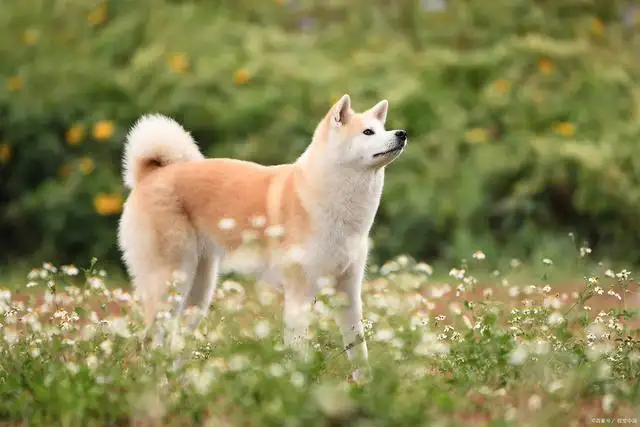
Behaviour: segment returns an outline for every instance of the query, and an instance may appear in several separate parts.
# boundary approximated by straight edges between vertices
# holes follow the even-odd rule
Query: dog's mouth
[[[373,158],[375,158],[386,155],[402,150],[405,146],[405,144],[401,144],[391,149],[381,152],[377,153],[373,155]]]

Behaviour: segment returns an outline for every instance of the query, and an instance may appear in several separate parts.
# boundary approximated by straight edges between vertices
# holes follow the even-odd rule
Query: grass
[[[614,422],[637,423],[640,409],[640,354],[637,316],[638,288],[628,271],[614,271],[597,264],[562,285],[552,278],[562,276],[549,261],[531,268],[515,263],[500,273],[491,271],[479,252],[467,264],[435,271],[404,256],[370,269],[364,288],[365,321],[373,376],[369,383],[354,384],[347,380],[351,369],[342,349],[341,337],[329,314],[331,306],[340,300],[328,292],[320,296],[315,306],[317,318],[313,328],[314,357],[305,363],[281,345],[281,296],[273,290],[231,277],[223,277],[210,314],[193,336],[183,335],[173,318],[164,323],[176,333],[164,349],[151,350],[143,338],[140,319],[128,289],[117,287],[94,263],[85,270],[46,264],[28,274],[23,287],[0,292],[0,418],[6,425],[53,426],[107,425],[306,426],[549,425],[567,426]],[[181,354],[186,363],[174,370],[173,361]]]

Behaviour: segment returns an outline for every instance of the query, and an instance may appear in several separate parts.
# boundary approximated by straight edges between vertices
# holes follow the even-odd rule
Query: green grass
[[[48,265],[32,271],[21,289],[0,293],[0,419],[10,425],[49,426],[111,425],[304,426],[550,425],[567,426],[573,422],[591,424],[605,418],[637,422],[640,396],[637,308],[637,285],[624,273],[612,277],[606,266],[589,267],[586,277],[574,274],[567,285],[547,285],[562,276],[549,264],[510,267],[497,273],[486,267],[488,260],[470,259],[463,277],[438,266],[434,275],[408,257],[400,257],[379,268],[372,266],[363,292],[372,377],[366,384],[347,382],[351,367],[343,353],[338,329],[327,314],[337,298],[320,295],[312,337],[315,350],[311,361],[302,361],[281,345],[281,297],[275,291],[225,276],[210,314],[193,336],[178,333],[165,349],[151,350],[143,338],[139,318],[127,290],[104,285],[110,280],[95,266],[82,271]],[[185,362],[179,369],[171,368],[179,354]]]

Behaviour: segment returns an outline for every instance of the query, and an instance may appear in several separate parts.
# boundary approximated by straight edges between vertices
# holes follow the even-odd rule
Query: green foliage
[[[482,246],[488,253],[505,252],[522,257],[538,256],[541,250],[563,251],[568,230],[617,257],[637,256],[638,236],[627,231],[637,223],[640,210],[638,138],[640,134],[640,88],[638,84],[638,36],[632,21],[621,19],[623,1],[569,0],[564,2],[496,0],[492,2],[448,1],[446,11],[427,10],[420,1],[342,0],[321,3],[308,1],[255,2],[247,0],[189,1],[150,0],[146,2],[57,0],[8,3],[0,17],[0,126],[0,211],[1,253],[72,261],[94,255],[116,261],[115,233],[119,198],[124,196],[120,175],[120,158],[125,131],[141,113],[157,111],[173,116],[191,130],[208,156],[234,156],[271,164],[294,160],[307,144],[315,125],[336,97],[348,91],[358,109],[365,109],[382,97],[390,100],[389,128],[408,128],[410,139],[407,151],[389,168],[383,200],[375,228],[376,254],[382,259],[403,251],[422,257],[461,257]]]

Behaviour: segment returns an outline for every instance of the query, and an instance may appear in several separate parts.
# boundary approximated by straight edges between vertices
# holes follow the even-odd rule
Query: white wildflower
[[[430,265],[423,262],[419,262],[421,263],[417,263],[414,267],[415,272],[423,273],[430,276],[433,274],[433,269]]]
[[[123,338],[128,338],[132,335],[129,329],[127,321],[123,317],[119,317],[108,321],[108,328],[111,333],[115,335],[119,336]]]
[[[321,412],[326,415],[332,418],[341,418],[345,417],[355,409],[355,405],[351,399],[345,386],[343,385],[321,384],[318,386],[314,387],[312,395]]]
[[[559,380],[555,380],[549,384],[547,388],[550,393],[554,393],[559,390],[563,388],[564,386],[563,382]]]
[[[269,370],[270,375],[274,377],[281,377],[285,372],[285,371],[282,365],[277,363],[274,363],[270,365]]]
[[[106,356],[109,356],[111,354],[112,350],[112,342],[109,340],[104,340],[99,346],[100,348]]]
[[[71,375],[75,375],[79,372],[79,368],[80,369],[76,363],[72,362],[67,362],[65,366],[67,369],[71,374]]]
[[[99,360],[96,355],[92,354],[90,354],[85,360],[85,362],[87,366],[90,370],[95,370],[98,365],[99,361]]]
[[[400,269],[400,265],[395,261],[388,261],[381,266],[380,270],[380,274],[384,276],[397,271]]]
[[[538,355],[547,354],[550,349],[550,343],[542,339],[538,339],[533,343],[532,348],[532,352]]]
[[[222,230],[230,230],[234,228],[236,224],[236,221],[232,218],[221,218],[218,224],[218,227]]]
[[[595,343],[588,348],[586,353],[588,358],[593,361],[598,359],[604,355],[609,354],[613,350],[613,346],[609,343]]]
[[[265,320],[261,320],[255,324],[254,329],[255,336],[259,339],[263,339],[269,335],[270,331],[270,326],[269,322]]]
[[[527,359],[529,355],[529,351],[527,346],[525,344],[521,343],[514,349],[509,353],[509,363],[513,365],[520,365],[524,363]]]
[[[215,376],[211,369],[205,369],[201,370],[196,368],[190,368],[185,374],[188,379],[197,393],[202,394],[206,394],[209,390],[210,386],[213,381]]]
[[[450,277],[454,277],[459,280],[463,279],[465,275],[466,271],[463,269],[458,269],[454,268],[450,270],[449,275]]]
[[[79,274],[79,270],[76,266],[72,265],[65,265],[61,267],[61,270],[65,275],[70,276],[76,276]]]
[[[101,278],[97,277],[90,277],[87,281],[91,288],[95,290],[105,289],[104,281]]]
[[[409,264],[410,260],[408,256],[404,255],[401,255],[397,257],[397,261],[398,263],[401,267],[405,267]]]
[[[265,235],[266,235],[273,238],[280,237],[284,236],[285,232],[285,230],[284,226],[280,225],[269,225],[265,230]]]
[[[631,272],[625,269],[624,269],[617,273],[616,274],[616,278],[620,279],[621,280],[628,280],[631,274]]]
[[[382,329],[377,331],[374,337],[376,341],[380,341],[387,342],[393,339],[394,337],[394,331],[391,329],[386,328],[388,329]]]
[[[6,329],[4,332],[4,339],[7,344],[11,347],[12,346],[18,341],[19,337],[19,336],[16,331],[10,329]]]
[[[477,260],[484,260],[486,259],[486,255],[482,252],[483,251],[477,250],[472,255],[473,258]]]
[[[48,262],[47,262],[43,264],[43,268],[48,271],[52,273],[56,273],[57,272],[57,268],[50,263]]]
[[[241,371],[248,367],[250,363],[249,359],[246,356],[242,355],[235,355],[230,359],[229,364],[229,370],[237,372],[237,371]]]
[[[527,402],[528,408],[532,411],[536,411],[540,409],[542,404],[542,400],[540,396],[536,394],[532,394],[529,398]]]
[[[424,356],[441,355],[448,354],[450,350],[450,346],[448,344],[438,340],[437,336],[429,332],[424,332],[421,341],[414,350],[415,354]]]
[[[254,228],[264,228],[267,222],[267,218],[264,216],[258,215],[260,216],[252,216],[250,219],[251,226]]]
[[[305,383],[305,378],[303,374],[297,371],[296,371],[291,374],[291,378],[290,380],[293,385],[299,388],[303,387]]]
[[[564,317],[561,312],[556,311],[556,312],[551,313],[548,318],[547,321],[549,325],[554,326],[558,325],[564,322]]]

